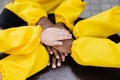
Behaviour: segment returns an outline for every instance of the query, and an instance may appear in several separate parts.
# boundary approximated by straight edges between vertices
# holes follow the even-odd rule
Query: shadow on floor
[[[63,64],[60,68],[54,69],[50,69],[52,68],[48,67],[45,69],[36,74],[26,80],[120,80],[120,69],[112,68],[104,68],[96,67],[92,67],[88,66],[90,67],[81,66],[74,62],[72,58],[70,57],[69,56],[64,64],[63,62]]]
[[[28,80],[120,80],[120,68],[104,68],[96,67],[86,66],[88,67],[79,65],[76,63],[75,63],[73,59],[69,56],[69,58],[68,56],[66,60],[62,65],[62,66],[56,69],[52,69],[51,67],[48,67],[34,75],[27,79]],[[7,56],[8,55],[2,54],[0,54],[0,59],[1,59]]]

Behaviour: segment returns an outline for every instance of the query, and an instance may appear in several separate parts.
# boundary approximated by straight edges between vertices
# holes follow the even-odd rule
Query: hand
[[[43,17],[39,20],[38,25],[40,25],[43,30],[47,29],[48,28],[57,28],[66,29],[67,30],[65,25],[62,23],[57,23],[56,25],[51,22],[50,20],[45,17]],[[61,40],[62,43],[63,41],[63,45],[61,46],[53,46],[54,48],[61,52],[66,53],[71,53],[72,40],[74,39],[67,39],[65,40]],[[60,42],[60,44],[61,44],[61,43]],[[67,45],[66,46],[66,44],[67,44]]]
[[[73,39],[65,39],[67,40],[62,40],[60,41],[64,44],[63,45],[59,45],[53,46],[54,48],[61,52],[65,53],[69,53],[70,55],[71,51],[72,43]],[[62,23],[57,23],[55,27],[61,28],[67,30],[65,25]],[[69,32],[70,34],[70,31]]]
[[[63,53],[66,53],[71,54],[72,41],[74,41],[72,39],[68,39],[66,40],[62,40],[60,41],[64,44],[60,45],[57,45],[53,46],[55,49]]]
[[[59,40],[71,39],[72,37],[72,35],[66,30],[58,28],[48,28],[46,29],[41,32],[41,37],[40,35],[41,41],[41,42],[49,46],[62,45],[62,42]]]
[[[47,46],[45,45],[46,48],[48,52],[50,57],[50,62],[49,60],[48,66],[52,66],[52,68],[60,67],[62,64],[63,61],[64,63],[66,56],[69,54],[63,53],[62,53],[53,48],[49,46]]]

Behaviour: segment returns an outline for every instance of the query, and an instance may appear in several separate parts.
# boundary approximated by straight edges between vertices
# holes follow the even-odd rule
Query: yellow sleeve
[[[72,31],[73,29],[74,22],[80,15],[83,11],[85,7],[86,3],[84,2],[81,1],[83,0],[65,0],[65,2],[64,0],[62,4],[61,2],[61,4],[55,11],[56,22],[61,22],[65,23],[68,28]]]
[[[107,39],[107,37],[118,32],[120,32],[120,11],[120,7],[118,6],[117,6],[113,8],[95,16],[79,22],[75,27],[74,30],[74,35],[76,36],[76,40],[73,42],[72,49],[72,55],[71,55],[77,63],[84,65],[106,67],[115,67],[120,68],[120,43],[115,43],[109,39]]]
[[[6,5],[5,8],[9,9],[11,11],[21,18],[29,24],[27,25],[36,25],[36,24],[41,17],[46,16],[47,18],[47,16],[46,12],[42,9],[37,0],[15,0],[12,4],[12,2]]]
[[[79,64],[87,66],[92,66],[107,67],[113,67],[120,68],[120,43],[117,44],[112,41],[108,39],[103,38],[87,37],[82,37],[80,38],[79,38],[73,42],[72,49],[72,53],[71,55],[75,61]]]
[[[41,30],[40,26],[34,26],[36,27],[32,26],[28,26],[28,27],[23,26],[23,27],[14,28],[10,28],[5,30],[0,30],[0,52],[4,52],[10,54],[27,54],[33,51],[40,43],[40,34]]]
[[[120,32],[120,6],[116,6],[111,9],[105,11],[99,14],[94,16],[78,22],[75,26],[73,32],[73,33],[76,38],[84,36],[88,36],[99,37],[103,37],[105,38],[113,34]]]

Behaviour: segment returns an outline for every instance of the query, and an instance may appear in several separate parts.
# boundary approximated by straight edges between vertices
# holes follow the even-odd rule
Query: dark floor
[[[69,58],[68,56],[66,60],[62,65],[62,66],[56,69],[52,69],[51,67],[48,67],[41,71],[29,78],[26,80],[120,80],[120,69],[112,68],[106,68],[92,67],[88,66],[90,67],[81,66],[74,62],[72,58],[69,55]],[[0,58],[3,58],[5,55],[4,54],[0,54]]]
[[[65,63],[63,63],[62,67],[55,69],[51,69],[53,68],[48,67],[42,71],[34,75],[28,79],[26,80],[120,80],[120,69],[110,68],[105,68],[93,67],[89,67],[81,66],[77,64],[73,61],[71,57],[68,57]]]

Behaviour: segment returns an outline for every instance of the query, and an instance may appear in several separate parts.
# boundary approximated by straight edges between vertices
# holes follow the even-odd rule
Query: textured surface
[[[116,4],[120,4],[116,1],[120,1],[118,0],[83,0],[87,2],[87,6],[85,10],[82,15],[84,17],[89,17],[93,15],[97,14],[102,11],[110,8],[116,5]],[[0,0],[0,12],[2,10],[4,5],[7,3],[9,3],[7,2],[11,0]]]
[[[63,63],[62,67],[56,69],[52,69],[49,67],[48,67],[45,69],[34,75],[28,79],[26,80],[120,80],[120,69],[108,68],[91,67],[89,67],[81,66],[77,64],[69,57],[68,57],[65,63]],[[120,3],[117,3],[117,0],[85,0],[88,4],[86,8],[86,9],[82,15],[84,17],[89,17],[98,13],[104,10],[111,8],[111,7],[116,5],[116,3],[118,4]],[[0,0],[0,12],[2,11],[3,7],[8,1],[9,0]]]
[[[87,3],[88,4],[86,8],[84,14],[83,12],[82,16],[89,17],[99,13],[100,12],[110,8],[116,5],[117,4],[117,0],[85,0]]]

